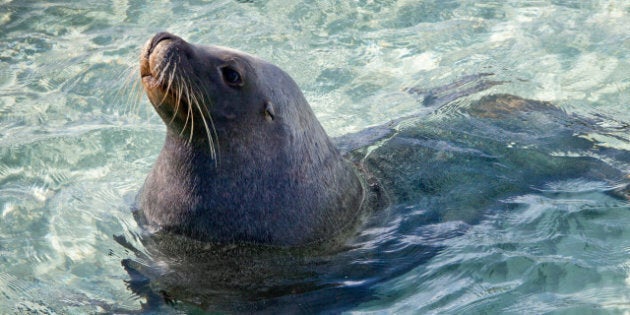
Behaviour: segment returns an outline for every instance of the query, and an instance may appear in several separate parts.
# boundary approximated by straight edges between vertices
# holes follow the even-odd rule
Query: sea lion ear
[[[265,104],[264,112],[265,118],[268,121],[273,121],[275,117],[275,113],[274,110],[273,105],[270,101],[266,101]]]

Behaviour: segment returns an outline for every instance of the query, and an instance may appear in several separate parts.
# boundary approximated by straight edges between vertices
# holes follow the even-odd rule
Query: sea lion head
[[[214,157],[223,145],[230,146],[231,140],[237,138],[242,145],[272,145],[277,149],[290,144],[285,142],[298,136],[296,132],[304,131],[320,133],[324,132],[319,125],[299,88],[289,75],[276,66],[252,55],[225,47],[193,45],[179,37],[169,33],[163,32],[156,35],[146,43],[140,59],[140,69],[143,85],[150,101],[167,126],[170,134],[188,138],[190,143],[207,146]]]
[[[318,121],[296,83],[280,68],[255,56],[225,47],[194,45],[170,33],[159,33],[147,42],[140,58],[140,71],[146,94],[167,127],[165,144],[139,196],[140,220],[150,226],[206,241],[233,242],[249,242],[282,245],[298,245],[333,237],[354,222],[363,203],[363,184],[352,164],[343,158]]]

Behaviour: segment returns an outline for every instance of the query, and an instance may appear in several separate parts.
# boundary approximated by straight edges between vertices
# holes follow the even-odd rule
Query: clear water
[[[0,313],[85,313],[140,310],[143,299],[126,288],[127,273],[121,266],[121,259],[134,256],[115,241],[112,235],[124,235],[131,239],[138,228],[130,212],[131,202],[160,150],[165,130],[138,87],[137,62],[140,46],[157,31],[168,30],[196,43],[219,44],[254,53],[282,67],[297,80],[328,133],[335,137],[414,113],[423,121],[447,121],[458,112],[423,107],[417,98],[401,90],[410,86],[437,87],[454,82],[465,75],[491,72],[502,84],[468,97],[449,108],[463,106],[486,93],[506,93],[552,102],[568,113],[598,120],[598,130],[580,135],[598,147],[616,152],[616,158],[581,149],[563,154],[588,155],[611,164],[622,173],[628,173],[630,80],[630,3],[626,1],[532,1],[283,1],[53,1],[0,1]],[[314,289],[309,293],[276,295],[268,304],[280,310],[393,313],[620,313],[630,311],[630,204],[609,192],[612,183],[584,178],[549,178],[525,191],[504,196],[482,195],[469,202],[453,197],[453,204],[475,208],[473,221],[454,210],[439,220],[426,220],[425,213],[442,211],[423,201],[394,205],[367,225],[349,249],[315,263],[319,282],[337,284],[334,289]],[[463,179],[450,196],[486,187],[489,183]],[[453,147],[456,142],[448,137],[431,142]],[[256,309],[263,310],[268,300],[254,298]],[[222,303],[225,292],[216,291],[213,299]],[[165,308],[161,311],[188,312],[188,308]],[[448,200],[437,204],[449,208]],[[243,306],[253,301],[243,298]]]

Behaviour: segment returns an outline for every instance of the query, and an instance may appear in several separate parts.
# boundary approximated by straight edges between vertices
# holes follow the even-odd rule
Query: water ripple
[[[410,173],[419,171],[418,203],[396,204],[376,216],[344,250],[311,260],[281,252],[280,258],[253,250],[245,261],[271,267],[251,276],[266,288],[257,297],[243,272],[223,274],[259,306],[302,304],[291,310],[372,311],[378,313],[466,313],[623,312],[630,308],[630,253],[627,179],[611,176],[612,170],[626,174],[630,168],[628,125],[628,4],[622,1],[351,1],[244,1],[223,0],[210,2],[84,1],[58,3],[3,1],[0,10],[0,277],[0,313],[114,313],[109,304],[134,312],[143,300],[127,290],[120,260],[134,255],[118,245],[111,235],[123,235],[146,255],[130,207],[162,144],[165,129],[142,94],[137,69],[138,50],[151,34],[166,29],[194,42],[230,46],[255,53],[282,67],[297,80],[329,134],[341,135],[415,113],[421,118],[416,120],[440,136],[433,138],[399,138],[405,148],[439,152]],[[526,114],[516,130],[471,118],[467,111],[472,101],[487,93],[509,93],[554,103],[562,109],[562,116]],[[511,189],[510,177],[521,169],[503,163],[505,156],[521,149],[531,153],[546,145],[549,155],[524,154],[523,160],[568,159],[584,158],[610,166],[584,171],[590,175],[571,179],[525,174],[521,177],[543,179],[524,190]],[[450,84],[467,75],[490,72],[503,84],[439,108],[426,107],[402,89],[413,87],[424,91]],[[220,288],[209,295],[219,304],[221,297],[245,307],[232,291]],[[565,126],[573,143],[546,143],[559,135],[549,124]],[[452,156],[463,156],[451,173],[432,167]],[[489,186],[511,192],[506,198],[474,194]],[[503,147],[502,156],[475,149],[489,143]],[[474,180],[491,165],[494,178],[502,182]],[[229,271],[243,264],[242,260],[222,267]],[[281,285],[277,292],[270,289],[278,281]]]

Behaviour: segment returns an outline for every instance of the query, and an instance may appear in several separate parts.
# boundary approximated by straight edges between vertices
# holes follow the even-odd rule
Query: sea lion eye
[[[224,80],[228,85],[235,86],[240,86],[243,84],[241,76],[237,71],[230,67],[225,67],[221,68],[222,75]]]

